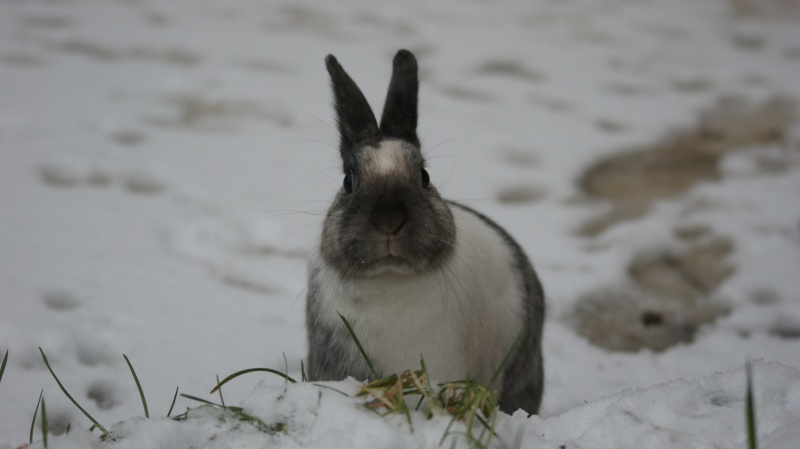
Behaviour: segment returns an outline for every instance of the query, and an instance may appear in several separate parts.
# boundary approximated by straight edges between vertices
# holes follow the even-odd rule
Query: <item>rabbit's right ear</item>
[[[416,131],[418,116],[418,96],[419,84],[417,62],[413,54],[407,50],[401,49],[396,54],[393,60],[393,71],[385,102],[380,125],[380,129],[384,137],[402,139],[420,148],[420,142]]]
[[[334,95],[334,104],[340,136],[340,150],[343,160],[347,163],[352,149],[355,145],[361,142],[380,139],[380,133],[375,116],[363,94],[353,80],[344,70],[333,55],[328,55],[325,60],[327,69],[331,78],[331,85]]]

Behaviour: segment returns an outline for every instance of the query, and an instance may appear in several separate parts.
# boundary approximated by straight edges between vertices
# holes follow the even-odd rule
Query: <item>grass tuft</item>
[[[466,429],[466,436],[473,447],[487,447],[496,433],[494,429],[498,399],[497,390],[473,380],[454,381],[436,385],[431,384],[424,361],[421,361],[422,369],[414,371],[408,370],[399,375],[395,374],[364,385],[356,395],[370,397],[364,405],[382,416],[393,414],[405,415],[413,433],[413,425],[406,399],[415,396],[420,396],[416,409],[423,403],[427,404],[426,412],[429,419],[436,415],[448,415],[452,417],[439,444],[443,444],[447,437],[457,434],[449,430],[456,421],[464,422]]]
[[[148,408],[144,393],[140,382],[136,373],[128,357],[124,353],[123,356],[131,372],[136,384],[137,388],[139,392],[143,407],[145,417],[148,418],[150,417]]]
[[[67,397],[98,429],[102,432],[105,438],[110,433],[96,420],[84,409],[79,405],[75,399],[71,396],[53,371],[45,354],[41,347],[39,347],[40,352],[42,356],[44,362],[51,374],[54,378],[62,391]]]
[[[472,447],[487,448],[496,434],[494,427],[499,397],[498,391],[490,386],[471,379],[448,382],[434,386],[431,384],[424,359],[420,361],[421,369],[416,371],[408,370],[399,375],[394,374],[378,380],[377,373],[348,320],[344,316],[337,312],[369,368],[375,380],[362,386],[356,396],[370,396],[364,406],[384,416],[391,414],[404,414],[413,434],[413,423],[406,399],[413,396],[420,396],[415,409],[418,410],[423,403],[427,403],[427,414],[428,420],[437,414],[446,414],[452,417],[439,444],[441,446],[448,436],[455,435],[450,429],[457,420],[463,422],[466,427],[465,435]],[[519,336],[508,350],[492,378],[491,383],[500,375],[520,341]],[[479,427],[481,432],[476,436],[476,432]]]
[[[280,422],[270,425],[259,419],[245,412],[242,407],[226,406],[219,404],[194,396],[186,394],[182,394],[179,396],[205,404],[209,406],[217,407],[231,413],[235,419],[249,423],[261,431],[271,435],[273,435],[278,432],[284,432],[286,428],[285,424]],[[179,421],[187,418],[188,411],[185,413],[172,418]]]
[[[415,430],[409,403],[415,411],[422,411],[428,419],[438,416],[448,415],[452,418],[447,426],[439,444],[442,445],[449,436],[463,435],[469,442],[471,447],[486,448],[496,436],[495,427],[499,392],[490,386],[471,379],[434,384],[430,380],[424,359],[420,360],[421,370],[410,370],[378,379],[377,372],[347,319],[339,314],[351,337],[358,348],[373,377],[373,381],[362,385],[356,396],[368,396],[363,406],[382,416],[397,414],[405,416],[412,434]],[[252,368],[235,372],[221,381],[216,376],[217,384],[211,391],[211,395],[219,390],[220,404],[186,394],[179,394],[184,398],[222,409],[235,419],[252,424],[260,430],[272,435],[287,431],[285,423],[268,424],[258,418],[248,414],[240,407],[226,405],[221,389],[224,384],[244,374],[255,372],[266,372],[277,375],[291,383],[298,382],[287,374],[270,368]],[[90,431],[96,428],[102,432],[101,440],[106,442],[110,433],[83,408],[77,402],[69,393],[53,370],[44,351],[39,347],[42,359],[64,394],[93,424]],[[43,390],[39,398],[31,425],[30,438],[32,442],[35,423],[40,404],[42,408],[41,418],[45,448],[47,427]],[[149,412],[142,386],[129,358],[122,354],[134,379],[142,401],[145,417],[149,418]],[[167,416],[176,421],[182,421],[188,419],[190,408],[180,415],[171,416],[180,391],[176,388]],[[499,375],[519,343],[518,339],[508,351],[494,377]],[[450,431],[456,422],[462,422],[466,431]],[[307,382],[305,367],[301,360],[301,380]],[[9,354],[7,350],[0,372],[0,380]],[[325,385],[317,385],[322,388],[328,388],[346,396],[350,395]],[[752,393],[748,376],[748,396]]]

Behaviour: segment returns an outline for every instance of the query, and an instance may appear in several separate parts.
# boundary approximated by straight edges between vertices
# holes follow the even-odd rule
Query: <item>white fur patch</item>
[[[467,376],[488,382],[522,329],[524,312],[519,274],[512,267],[513,254],[505,241],[490,227],[473,214],[452,206],[457,229],[456,251],[450,261],[438,271],[424,275],[402,275],[389,273],[359,280],[343,280],[317,258],[312,264],[322,268],[319,274],[321,315],[333,326],[342,326],[337,310],[347,318],[377,369],[385,375],[419,368],[422,356],[432,378],[441,381],[462,379]],[[495,387],[500,387],[498,378]]]
[[[407,150],[402,147],[402,141],[396,140],[386,140],[381,142],[380,146],[376,149],[370,151],[370,162],[367,167],[368,170],[383,175],[394,172],[401,169],[405,166],[405,162],[407,158]]]

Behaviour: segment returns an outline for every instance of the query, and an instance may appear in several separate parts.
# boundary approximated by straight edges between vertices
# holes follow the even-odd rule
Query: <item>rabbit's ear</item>
[[[417,62],[413,54],[406,50],[399,50],[393,59],[393,71],[381,119],[380,129],[384,137],[402,139],[419,147],[420,143],[416,132],[418,113],[418,91],[419,87]]]
[[[380,138],[380,132],[378,128],[376,119],[369,105],[362,92],[351,78],[344,70],[333,55],[328,55],[325,60],[327,69],[331,78],[331,84],[334,95],[335,110],[341,141],[340,149],[343,158],[347,159],[346,154],[354,145],[367,140],[376,140]]]

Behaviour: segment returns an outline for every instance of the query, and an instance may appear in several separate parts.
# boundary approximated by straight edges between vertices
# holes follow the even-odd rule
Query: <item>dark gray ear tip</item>
[[[396,54],[393,61],[393,65],[396,67],[401,66],[416,67],[417,63],[415,56],[409,51],[404,49],[400,49]]]
[[[326,67],[330,74],[331,73],[336,70],[340,70],[342,68],[341,67],[336,58],[331,54],[330,54],[326,56],[325,61]]]

